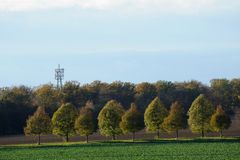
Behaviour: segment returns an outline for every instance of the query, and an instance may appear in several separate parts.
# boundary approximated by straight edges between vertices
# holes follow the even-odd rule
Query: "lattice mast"
[[[60,68],[60,64],[59,64],[57,69],[55,69],[55,80],[57,80],[57,88],[60,89],[62,88],[62,86],[64,75],[64,69],[62,68]]]

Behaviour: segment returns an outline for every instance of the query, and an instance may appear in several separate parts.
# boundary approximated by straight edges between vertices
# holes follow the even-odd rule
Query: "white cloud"
[[[73,8],[88,9],[103,10],[126,11],[149,12],[147,11],[170,12],[176,12],[191,13],[211,11],[220,10],[224,10],[239,9],[240,4],[239,0],[0,0],[0,11],[27,11],[49,9]]]

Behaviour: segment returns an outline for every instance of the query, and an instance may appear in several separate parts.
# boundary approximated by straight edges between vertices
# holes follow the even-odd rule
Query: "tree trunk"
[[[202,130],[202,133],[201,134],[203,139],[205,137],[203,128]]]
[[[134,143],[135,137],[135,132],[133,132],[132,135],[132,140]]]
[[[178,139],[178,130],[176,130],[176,139]]]
[[[88,135],[86,135],[86,141],[88,144]]]
[[[220,134],[220,138],[222,138],[223,134],[221,129]]]
[[[40,145],[40,134],[38,134],[38,145]]]
[[[157,134],[158,140],[160,137],[160,130],[158,129]]]
[[[112,140],[116,140],[115,134],[112,135]]]
[[[69,140],[69,136],[67,132],[66,137],[65,141],[66,140],[67,143]]]

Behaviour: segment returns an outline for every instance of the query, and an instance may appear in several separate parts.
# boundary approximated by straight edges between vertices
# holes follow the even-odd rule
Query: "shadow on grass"
[[[133,142],[132,140],[124,140],[104,141],[94,141],[87,143],[80,142],[60,143],[45,143],[41,145],[32,144],[26,145],[22,145],[4,146],[0,147],[0,150],[19,149],[32,149],[36,148],[40,149],[44,149],[49,148],[47,149],[61,148],[65,148],[84,147],[107,147],[111,146],[112,147],[135,145],[140,145],[165,144],[180,144],[189,143],[187,144],[196,143],[240,143],[240,138],[197,138],[193,139],[166,139],[146,140],[137,140]]]
[[[165,139],[153,140],[149,140],[146,142],[151,143],[232,143],[237,142],[235,143],[240,143],[240,138],[196,138],[194,139],[171,139],[163,140]]]

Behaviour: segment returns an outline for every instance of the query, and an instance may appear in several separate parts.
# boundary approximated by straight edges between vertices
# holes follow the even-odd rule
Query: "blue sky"
[[[95,80],[110,82],[117,80],[126,81],[137,83],[145,81],[154,82],[158,80],[185,81],[195,79],[207,83],[213,78],[238,78],[240,74],[240,2],[232,0],[183,0],[147,0],[87,0],[53,0],[49,1],[43,0],[0,0],[0,55],[1,59],[0,68],[0,86],[24,85],[35,86],[50,82],[54,83],[54,69],[60,63],[65,69],[65,80],[77,80],[83,83],[89,83]]]

